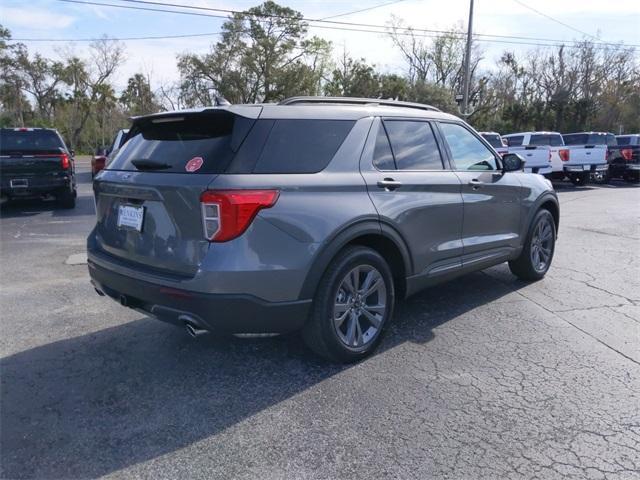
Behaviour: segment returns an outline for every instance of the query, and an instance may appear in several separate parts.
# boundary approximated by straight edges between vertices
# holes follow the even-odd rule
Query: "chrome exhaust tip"
[[[188,334],[189,335],[193,338],[195,338],[209,333],[209,331],[205,329],[201,328],[194,324],[190,322],[186,321],[185,324],[185,328]]]

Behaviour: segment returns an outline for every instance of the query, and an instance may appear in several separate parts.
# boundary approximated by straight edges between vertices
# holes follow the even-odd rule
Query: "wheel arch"
[[[316,256],[303,284],[299,298],[304,299],[313,298],[319,283],[330,263],[341,250],[348,246],[359,245],[371,248],[376,251],[388,262],[393,274],[397,298],[404,298],[406,291],[406,277],[412,273],[412,266],[410,253],[404,241],[398,232],[390,226],[376,221],[370,220],[351,225],[342,230],[325,243]]]

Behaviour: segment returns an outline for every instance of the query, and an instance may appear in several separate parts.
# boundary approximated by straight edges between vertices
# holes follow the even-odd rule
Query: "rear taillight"
[[[200,198],[205,239],[215,242],[224,242],[240,236],[249,226],[257,214],[259,210],[272,207],[277,201],[279,194],[278,190],[212,190],[203,192]]]
[[[70,160],[68,155],[66,154],[61,154],[61,168],[64,170],[66,170],[70,168]]]
[[[622,156],[625,161],[631,161],[633,157],[633,150],[631,149],[625,148],[627,149],[621,149],[621,151],[620,151]]]
[[[559,152],[558,151],[561,161],[565,162],[569,161],[570,154],[570,150],[566,149],[560,149]]]

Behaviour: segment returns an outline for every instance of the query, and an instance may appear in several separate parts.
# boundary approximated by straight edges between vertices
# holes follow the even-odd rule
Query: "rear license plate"
[[[589,171],[591,170],[591,166],[589,165],[584,165],[583,167],[584,171]]]
[[[118,227],[131,228],[141,233],[144,216],[144,207],[139,207],[128,205],[120,205],[118,211],[118,219],[117,223]]]
[[[10,180],[10,187],[13,188],[27,188],[28,186],[28,180],[26,179],[14,179]]]

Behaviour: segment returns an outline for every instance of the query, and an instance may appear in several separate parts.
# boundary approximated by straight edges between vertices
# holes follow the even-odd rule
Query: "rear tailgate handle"
[[[398,181],[396,181],[392,178],[385,178],[382,180],[377,182],[377,186],[380,188],[383,188],[388,191],[392,191],[397,189],[401,187],[402,183]]]

